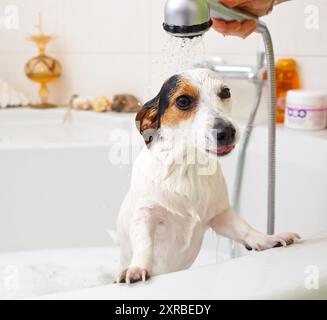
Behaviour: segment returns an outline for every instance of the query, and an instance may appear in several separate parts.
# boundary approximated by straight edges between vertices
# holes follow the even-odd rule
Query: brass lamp
[[[39,24],[37,27],[40,33],[37,35],[32,35],[27,39],[34,42],[38,47],[39,51],[39,55],[31,59],[26,63],[25,68],[25,73],[28,78],[35,82],[40,84],[39,94],[40,100],[39,104],[32,105],[32,107],[41,109],[54,108],[58,106],[56,104],[52,104],[48,102],[49,90],[47,84],[56,81],[61,75],[61,64],[55,59],[46,55],[45,52],[48,43],[52,41],[55,37],[43,34],[42,20],[42,16],[40,12],[39,17]]]

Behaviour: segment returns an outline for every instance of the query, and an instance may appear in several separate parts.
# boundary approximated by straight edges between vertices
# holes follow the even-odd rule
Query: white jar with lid
[[[285,121],[285,126],[290,128],[308,130],[319,130],[327,128],[327,93],[319,91],[303,90],[290,90],[287,94],[286,100]]]

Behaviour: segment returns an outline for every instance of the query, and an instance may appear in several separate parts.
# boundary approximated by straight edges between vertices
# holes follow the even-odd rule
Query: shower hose
[[[257,31],[262,35],[265,47],[265,54],[267,67],[268,83],[268,134],[269,138],[268,145],[268,199],[267,222],[267,233],[270,235],[274,234],[275,230],[275,205],[276,171],[276,82],[275,65],[274,52],[272,40],[269,30],[264,24],[258,26]],[[234,209],[238,212],[240,200],[241,187],[243,178],[245,158],[248,145],[253,128],[255,119],[262,96],[263,81],[258,81],[256,85],[256,98],[247,123],[240,148],[240,152],[237,164],[235,184],[233,192],[232,202]],[[235,242],[231,241],[230,246],[230,256],[233,258],[237,256],[237,250]]]

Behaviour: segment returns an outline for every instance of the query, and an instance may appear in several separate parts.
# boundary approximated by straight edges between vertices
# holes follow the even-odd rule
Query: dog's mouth
[[[235,147],[234,143],[233,145],[223,146],[225,147],[219,147],[214,150],[207,150],[208,152],[216,155],[220,157],[225,156],[232,152],[235,148]]]
[[[235,146],[236,145],[228,145],[230,146],[226,146],[217,148],[216,152],[218,156],[224,156],[230,153],[234,150]]]

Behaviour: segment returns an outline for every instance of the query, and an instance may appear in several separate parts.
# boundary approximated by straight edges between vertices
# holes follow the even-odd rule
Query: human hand
[[[249,20],[242,22],[235,21],[229,22],[225,21],[221,19],[213,19],[213,28],[217,31],[225,35],[232,35],[241,37],[245,38],[251,34],[256,30],[256,20]],[[237,8],[244,11],[252,14],[259,17],[265,15],[269,13],[273,7],[275,0],[220,0],[221,3],[230,8]]]
[[[254,15],[258,17],[260,17],[266,15],[270,12],[273,7],[275,0],[219,0],[221,3],[230,8],[237,8]]]

